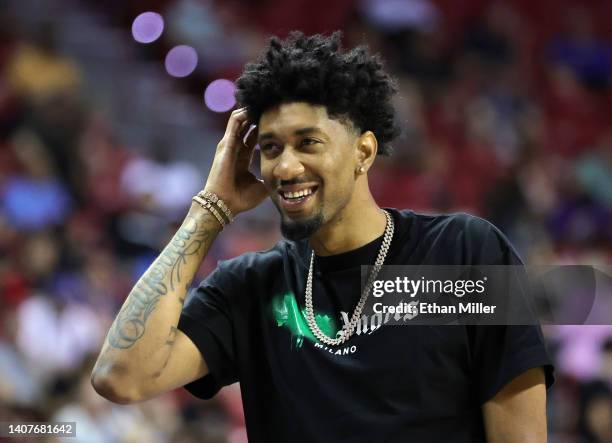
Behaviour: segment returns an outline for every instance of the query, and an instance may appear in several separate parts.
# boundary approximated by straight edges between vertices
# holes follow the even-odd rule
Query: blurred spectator
[[[369,22],[371,26],[381,32],[388,34],[410,29],[425,32],[432,32],[437,30],[440,18],[439,12],[435,4],[428,0],[362,0],[360,3],[360,9],[365,19]]]
[[[612,334],[610,334],[602,346],[601,367],[600,373],[603,380],[605,380],[610,387],[612,387]]]
[[[190,45],[196,49],[201,59],[199,69],[209,75],[237,75],[240,71],[244,60],[252,57],[262,42],[256,33],[250,32],[249,27],[237,21],[244,16],[240,7],[232,7],[217,3],[211,0],[179,0],[171,5],[168,11],[168,26],[177,42]]]
[[[157,429],[142,412],[140,408],[128,408],[112,404],[99,396],[94,390],[89,379],[89,367],[84,367],[77,377],[74,393],[68,403],[53,414],[52,420],[59,422],[77,422],[77,435],[75,441],[86,443],[103,443],[124,441],[138,443],[161,443],[167,441],[168,435],[173,429],[172,425],[168,426],[168,421],[172,421],[176,414],[175,410],[168,410],[156,417],[160,421]]]
[[[38,103],[42,102],[60,94],[76,94],[82,82],[79,70],[73,61],[59,55],[56,50],[57,35],[56,30],[51,23],[46,23],[39,26],[34,33],[33,38],[28,42],[22,42],[15,50],[13,56],[7,63],[7,79],[10,86],[16,94],[29,102]]]
[[[603,138],[597,148],[583,156],[575,165],[575,171],[577,179],[580,185],[597,203],[608,210],[612,210],[612,134]]]
[[[547,71],[548,79],[545,91],[543,104],[546,108],[546,120],[547,130],[543,148],[551,152],[557,152],[568,157],[574,157],[592,148],[606,132],[606,128],[610,126],[606,117],[606,107],[601,97],[595,95],[587,90],[579,81],[575,74],[565,66],[553,66]]]
[[[506,2],[494,1],[488,7],[480,20],[475,23],[466,30],[464,42],[464,49],[468,54],[476,56],[482,63],[493,65],[501,65],[511,63],[516,56],[516,43],[520,42],[520,35],[517,31],[520,25],[520,19],[514,10],[513,5]]]
[[[83,167],[81,181],[85,185],[82,191],[83,198],[87,200],[87,205],[100,217],[115,215],[129,206],[128,197],[121,188],[121,177],[127,164],[131,157],[130,152],[121,145],[107,122],[102,115],[91,115],[84,127],[79,139],[76,150],[79,162]]]
[[[154,146],[152,158],[142,157],[131,159],[126,166],[121,178],[121,189],[128,197],[132,199],[132,203],[142,210],[166,217],[170,220],[176,220],[183,217],[185,208],[190,204],[192,196],[196,194],[203,186],[204,179],[199,171],[192,164],[172,158],[171,147],[166,145],[165,141],[159,140],[156,146]]]
[[[45,149],[40,139],[30,131],[23,131],[15,136],[13,140],[13,149],[20,162],[22,169],[20,173],[16,173],[6,178],[2,199],[2,211],[13,228],[23,230],[36,230],[51,226],[56,226],[64,222],[70,212],[71,199],[67,191],[55,175],[53,166]]]
[[[580,443],[606,443],[612,441],[612,388],[602,381],[597,380],[586,383],[580,387],[580,413],[578,422],[578,426],[580,438]]]
[[[42,394],[42,385],[30,367],[24,359],[23,354],[14,346],[17,327],[15,318],[9,315],[10,311],[3,309],[0,312],[0,327],[3,329],[0,332],[0,404],[25,406],[32,405],[41,400]]]
[[[612,44],[600,38],[596,33],[591,15],[587,9],[579,6],[571,8],[566,11],[567,29],[565,33],[555,38],[550,47],[549,51],[552,62],[566,66],[587,86],[594,89],[603,90],[609,85],[612,74]]]
[[[22,354],[32,363],[36,362],[36,370],[49,374],[61,371],[72,370],[79,367],[85,356],[97,350],[104,333],[98,319],[98,315],[87,305],[79,304],[64,304],[42,294],[29,298],[20,305],[17,311],[17,334],[16,341]]]

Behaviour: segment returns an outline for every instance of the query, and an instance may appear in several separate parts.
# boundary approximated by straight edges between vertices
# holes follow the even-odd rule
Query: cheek
[[[326,195],[335,200],[343,202],[351,197],[354,187],[354,172],[349,168],[345,161],[340,168],[337,163],[336,163],[334,168],[330,168],[325,175],[324,179],[325,181],[325,186],[324,186]]]

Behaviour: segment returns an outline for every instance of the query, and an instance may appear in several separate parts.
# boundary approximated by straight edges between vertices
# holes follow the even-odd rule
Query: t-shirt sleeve
[[[509,325],[507,326],[475,326],[473,332],[472,346],[475,369],[473,375],[478,391],[480,402],[484,403],[492,398],[505,386],[517,377],[528,370],[539,367],[543,368],[545,376],[546,387],[549,388],[554,383],[554,369],[551,360],[545,347],[544,339],[539,326],[531,326]]]
[[[224,386],[237,381],[237,375],[232,320],[232,308],[230,300],[235,299],[229,292],[232,288],[228,281],[229,277],[224,274],[223,270],[220,266],[205,279],[200,284],[190,295],[184,307],[179,320],[178,328],[190,338],[203,356],[209,369],[209,374],[185,386],[188,391],[197,397],[208,399],[212,397]]]
[[[544,370],[547,388],[554,383],[554,368],[546,347],[545,341],[539,325],[498,325],[494,326],[472,326],[470,333],[472,356],[474,364],[474,379],[478,388],[480,400],[484,403],[494,397],[504,386],[529,369],[540,367]],[[472,265],[523,265],[522,260],[507,238],[495,226],[484,220],[473,217],[467,227],[474,242],[473,248]],[[525,302],[521,295],[517,295],[516,303]]]

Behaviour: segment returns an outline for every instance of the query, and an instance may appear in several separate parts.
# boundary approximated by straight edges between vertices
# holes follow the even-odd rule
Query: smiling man
[[[505,237],[487,221],[465,214],[425,215],[408,210],[380,209],[369,191],[368,175],[377,155],[388,154],[397,130],[390,100],[396,88],[378,60],[361,47],[343,52],[339,35],[306,37],[294,32],[286,41],[273,38],[259,60],[248,65],[238,81],[237,99],[244,107],[233,112],[219,146],[204,190],[195,197],[186,219],[170,243],[133,288],[111,328],[92,375],[92,384],[102,396],[119,403],[138,402],[182,385],[199,397],[210,398],[223,386],[240,380],[249,442],[546,442],[545,388],[552,383],[552,370],[538,326],[433,326],[373,327],[363,310],[370,293],[361,289],[360,265],[510,265],[522,262]],[[267,251],[249,253],[221,263],[184,302],[193,277],[215,238],[233,217],[258,205],[268,195],[278,208],[284,239]],[[247,171],[256,139],[260,147],[262,183]]]

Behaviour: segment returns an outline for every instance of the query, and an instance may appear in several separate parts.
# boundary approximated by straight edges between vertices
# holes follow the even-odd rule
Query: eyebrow
[[[294,135],[299,136],[301,136],[313,133],[317,133],[324,134],[322,130],[320,128],[316,127],[308,127],[304,128],[298,129],[294,131]],[[260,134],[258,138],[258,142],[260,142],[267,139],[275,138],[275,134],[272,132],[268,132],[266,133]]]

